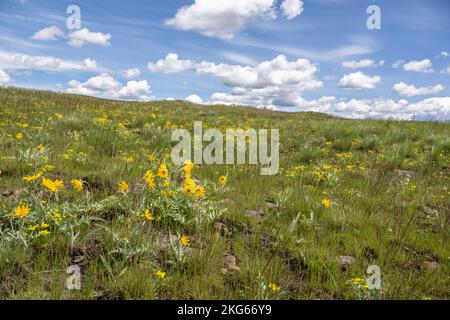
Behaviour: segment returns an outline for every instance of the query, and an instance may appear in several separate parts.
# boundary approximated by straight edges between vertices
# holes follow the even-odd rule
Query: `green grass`
[[[180,101],[140,103],[119,102],[30,90],[2,88],[0,94],[0,299],[425,299],[449,299],[450,125],[445,123],[346,120],[316,113],[283,113],[241,107],[199,106]],[[206,199],[194,199],[181,193],[182,170],[170,162],[172,128],[182,127],[192,130],[194,121],[201,121],[209,128],[276,128],[280,130],[280,173],[274,176],[260,176],[260,167],[247,165],[196,166],[193,171],[197,184],[206,187]],[[146,188],[143,178],[148,169],[155,171],[162,161],[168,164],[173,195],[162,196],[162,179],[156,178],[157,189]],[[381,267],[382,293],[365,290],[348,284],[351,279],[363,277],[369,264]],[[23,182],[23,176],[35,174],[47,166],[45,178],[64,180],[64,188],[55,194],[44,190],[40,179],[31,183]],[[82,290],[65,289],[67,266],[80,264],[82,272]],[[21,203],[30,206],[31,212],[23,219],[11,217],[10,213]],[[233,255],[237,261],[237,270],[222,272],[226,255]],[[46,222],[49,234],[39,236],[27,228]],[[85,183],[83,192],[73,191],[71,179],[82,179]],[[352,256],[357,259],[351,266],[340,266],[339,256]],[[266,214],[262,220],[246,216],[246,210],[261,210]],[[118,184],[125,180],[131,187],[127,194],[118,193]],[[184,234],[190,237],[190,246],[182,247],[177,238]],[[150,223],[141,215],[149,207],[156,219]],[[219,176],[228,176],[228,183],[224,186],[217,184]],[[155,275],[157,269],[166,272],[164,280]],[[331,208],[322,206],[323,199],[331,200]],[[50,215],[56,211],[61,214],[61,221]],[[272,282],[282,289],[278,291],[268,287]],[[22,140],[15,137],[17,133],[24,133]],[[104,124],[97,120],[105,116]],[[45,151],[37,149],[42,143]]]

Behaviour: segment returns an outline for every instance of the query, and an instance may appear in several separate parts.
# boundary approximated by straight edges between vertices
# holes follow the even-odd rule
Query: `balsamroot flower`
[[[218,179],[218,183],[221,185],[225,185],[227,182],[227,178],[226,176],[222,176]]]
[[[12,216],[17,217],[22,219],[26,217],[29,213],[30,212],[30,208],[26,204],[22,204],[15,208],[15,209],[11,214]]]
[[[326,199],[324,199],[322,200],[322,204],[325,208],[329,209],[331,207],[331,203],[330,200]]]
[[[70,181],[72,182],[71,183],[73,187],[77,192],[81,192],[83,189],[83,181],[78,179],[74,179]]]
[[[60,188],[64,186],[64,184],[63,180],[58,179],[53,181],[54,180],[43,178],[42,181],[42,186],[43,186],[50,191],[54,193],[58,192]]]
[[[184,235],[183,235],[180,237],[180,241],[182,245],[186,247],[189,246],[190,240],[188,236]]]
[[[118,186],[118,188],[119,192],[123,192],[125,193],[129,191],[129,185],[124,181],[122,181]]]
[[[164,163],[158,167],[157,174],[157,176],[163,179],[167,179],[168,177],[168,172],[167,165]]]

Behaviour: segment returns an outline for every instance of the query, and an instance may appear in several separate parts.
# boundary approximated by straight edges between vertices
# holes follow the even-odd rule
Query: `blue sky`
[[[443,0],[420,1],[308,0],[235,0],[107,1],[1,0],[0,8],[0,85],[38,88],[126,100],[160,100],[171,98],[204,103],[244,104],[286,111],[318,111],[353,118],[391,118],[427,120],[450,120],[450,2]],[[81,30],[68,30],[66,8],[75,4],[81,9]],[[366,22],[369,16],[366,11],[369,5],[378,5],[381,10],[381,30],[368,30]]]

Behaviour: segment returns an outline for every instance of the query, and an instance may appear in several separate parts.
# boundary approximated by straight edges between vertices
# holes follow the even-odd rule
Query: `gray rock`
[[[338,259],[341,265],[344,266],[349,266],[355,263],[356,262],[356,258],[352,256],[340,256]]]
[[[249,217],[253,218],[255,221],[259,223],[262,222],[262,221],[266,215],[266,213],[261,210],[251,210],[247,209],[249,210],[245,210],[244,214]]]
[[[278,205],[273,201],[267,200],[266,202],[265,200],[265,205],[269,208],[273,209],[278,208]]]
[[[422,269],[426,270],[430,270],[431,271],[435,270],[439,268],[439,264],[436,262],[424,261],[422,265]]]

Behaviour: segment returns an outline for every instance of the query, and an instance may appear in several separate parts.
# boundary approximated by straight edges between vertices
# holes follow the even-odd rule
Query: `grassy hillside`
[[[450,124],[409,122],[345,120],[314,113],[284,113],[238,107],[198,106],[179,101],[169,102],[129,103],[19,89],[0,89],[0,299],[89,299],[436,299],[449,298]],[[260,167],[248,165],[219,165],[185,168],[173,165],[170,159],[172,129],[182,127],[192,130],[193,122],[200,120],[209,128],[280,128],[280,173],[274,176],[260,176]],[[368,290],[362,279],[369,264],[381,268],[382,291]],[[79,265],[82,273],[82,290],[66,290],[67,266]],[[194,194],[186,194],[186,177],[189,173],[195,185]]]

